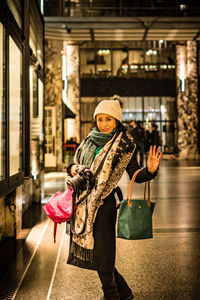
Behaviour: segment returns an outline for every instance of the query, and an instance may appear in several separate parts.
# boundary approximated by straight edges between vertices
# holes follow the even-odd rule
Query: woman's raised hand
[[[152,174],[157,170],[162,156],[162,152],[160,152],[160,148],[158,147],[156,151],[156,146],[154,145],[155,146],[150,146],[149,156],[148,157],[147,164],[148,172],[152,173]]]

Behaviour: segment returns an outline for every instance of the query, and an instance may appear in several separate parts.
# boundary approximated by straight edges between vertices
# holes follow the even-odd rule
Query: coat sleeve
[[[135,182],[140,183],[147,181],[149,181],[156,177],[157,173],[157,171],[152,174],[148,172],[148,170],[146,166],[145,168],[143,168],[141,172],[139,172],[136,178]],[[136,153],[134,153],[133,156],[130,161],[126,169],[127,172],[130,178],[131,179],[134,173],[139,169],[141,169],[139,165],[137,160]]]

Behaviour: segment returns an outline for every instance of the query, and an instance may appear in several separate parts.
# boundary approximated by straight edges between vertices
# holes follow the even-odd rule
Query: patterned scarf
[[[80,152],[78,157],[80,164],[85,165],[89,167],[91,166],[94,159],[96,149],[103,146],[108,142],[109,142],[116,132],[116,129],[115,129],[111,132],[107,134],[106,134],[102,132],[98,131],[97,127],[94,127],[86,139]]]
[[[110,194],[117,185],[127,166],[130,161],[135,149],[135,145],[133,141],[133,138],[127,131],[123,130],[118,136],[114,135],[112,139],[109,140],[95,158],[91,165],[91,170],[94,174],[103,159],[113,140],[114,140],[111,148],[106,156],[102,169],[97,176],[96,184],[87,198],[78,206],[75,219],[75,228],[76,234],[73,234],[72,239],[71,251],[74,256],[82,260],[92,262],[93,258],[94,241],[93,234],[93,226],[99,207],[103,204],[103,200]],[[79,158],[82,157],[80,153],[84,148],[87,137],[79,147],[75,155],[74,161],[76,164],[80,164]],[[81,200],[87,191],[83,191],[79,197]],[[87,149],[88,153],[90,151],[88,143]]]

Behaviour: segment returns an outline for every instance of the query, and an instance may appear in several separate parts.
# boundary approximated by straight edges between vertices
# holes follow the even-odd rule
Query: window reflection
[[[107,77],[111,75],[111,53],[109,49],[98,49],[96,53],[96,68],[98,77]]]
[[[176,99],[172,97],[126,97],[128,98],[123,97],[124,101],[123,116],[123,121],[125,124],[131,121],[142,121],[145,128],[151,132],[151,127],[154,122],[157,126],[163,143],[162,150],[166,153],[173,153],[177,151],[177,133],[176,110]]]
[[[4,30],[2,24],[0,24],[0,180],[6,179],[5,178],[5,148],[6,144],[5,139],[5,92],[5,72],[4,74],[5,66],[5,57],[4,38]]]
[[[107,48],[103,48],[99,48],[98,44],[96,45],[97,49],[81,49],[80,53],[81,77],[107,77],[112,76],[116,77],[151,78],[175,78],[176,61],[175,56],[175,51],[171,44],[167,47],[166,42],[165,44],[166,48],[163,48],[159,43],[154,41],[154,43],[150,44],[146,44],[145,49],[143,49],[140,44],[137,49],[129,49],[128,47],[124,47],[120,49],[116,49],[111,47]]]
[[[11,37],[9,37],[9,150],[10,158],[9,156],[10,176],[11,176],[17,173],[22,170],[22,97],[21,88],[22,88],[21,84],[22,80],[21,76],[22,74],[21,57],[21,53],[20,51]]]

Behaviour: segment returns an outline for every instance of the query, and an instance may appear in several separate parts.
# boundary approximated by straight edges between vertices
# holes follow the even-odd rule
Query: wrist
[[[147,167],[148,174],[149,172],[152,176],[155,172],[155,171],[151,169],[150,169]]]

